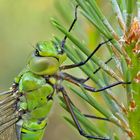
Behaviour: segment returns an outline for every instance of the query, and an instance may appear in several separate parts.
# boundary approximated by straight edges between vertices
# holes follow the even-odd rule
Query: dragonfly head
[[[61,50],[57,45],[50,41],[41,41],[43,42],[38,42],[36,45],[36,49],[34,54],[37,56],[44,57],[53,57],[57,58],[60,64],[62,64],[66,59],[66,54],[65,53],[61,53]]]
[[[59,68],[59,67],[66,59],[66,55],[65,53],[61,53],[61,52],[58,47],[56,47],[54,43],[50,41],[41,41],[43,42],[38,42],[36,45],[35,50],[30,60],[29,61],[29,67],[32,72],[39,75],[51,75],[56,73]]]

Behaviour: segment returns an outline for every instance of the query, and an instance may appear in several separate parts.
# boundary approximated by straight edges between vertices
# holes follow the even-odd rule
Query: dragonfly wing
[[[0,93],[0,140],[16,140],[16,133],[15,124],[18,120],[18,114],[15,107],[16,107],[16,104],[18,96],[17,92],[9,91],[4,92]]]

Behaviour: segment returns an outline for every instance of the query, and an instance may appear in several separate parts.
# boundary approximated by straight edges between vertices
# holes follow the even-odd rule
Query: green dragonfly
[[[79,132],[83,136],[87,138],[103,140],[109,140],[110,138],[101,137],[97,136],[90,135],[85,133],[80,124],[73,110],[72,105],[73,104],[67,93],[63,84],[61,83],[65,80],[74,84],[78,86],[82,86],[87,90],[93,92],[97,92],[102,91],[120,84],[130,84],[130,82],[126,82],[120,81],[104,87],[100,89],[96,89],[84,83],[90,78],[83,79],[75,77],[63,71],[64,70],[79,67],[87,63],[90,59],[97,51],[102,45],[110,41],[110,40],[104,42],[98,45],[96,49],[90,54],[86,60],[75,64],[67,65],[61,65],[66,60],[67,56],[64,50],[65,45],[67,36],[65,36],[60,45],[56,45],[53,41],[41,41],[36,44],[35,49],[30,57],[26,66],[14,80],[13,84],[9,91],[4,92],[0,93],[0,135],[8,128],[14,124],[16,125],[17,140],[42,140],[44,133],[48,120],[48,114],[49,114],[53,104],[53,98],[56,94],[61,93],[64,99],[66,105]],[[68,31],[70,32],[77,20],[77,10],[78,6],[76,6],[75,11],[75,17]],[[88,115],[84,115],[87,117],[91,117],[93,116]],[[94,73],[101,69],[99,67]],[[111,59],[110,59],[104,63],[108,63]],[[99,117],[96,119],[105,119]]]

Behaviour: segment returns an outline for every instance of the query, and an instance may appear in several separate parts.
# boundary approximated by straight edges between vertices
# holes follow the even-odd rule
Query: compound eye
[[[63,53],[62,50],[57,43],[54,43],[54,46],[58,53],[58,54],[62,54]]]
[[[38,49],[36,49],[35,52],[35,56],[40,56]]]

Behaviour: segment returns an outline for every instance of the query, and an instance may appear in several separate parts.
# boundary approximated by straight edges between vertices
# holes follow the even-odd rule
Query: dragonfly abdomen
[[[48,117],[49,114],[52,107],[53,102],[52,99],[48,98],[52,94],[54,90],[52,86],[48,83],[46,83],[46,80],[41,76],[36,75],[31,72],[27,72],[23,74],[19,82],[19,90],[22,95],[19,99],[18,108],[21,112],[23,111],[21,118],[19,121],[22,121],[22,123],[20,131],[18,130],[20,140],[42,140],[42,139],[46,125],[47,125]],[[18,122],[17,125],[19,126]]]

